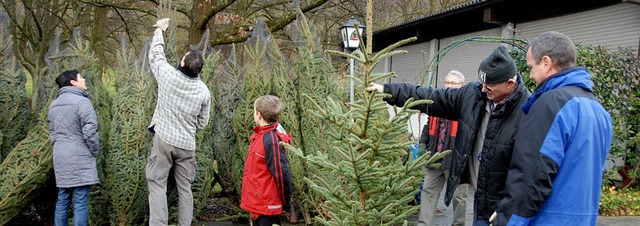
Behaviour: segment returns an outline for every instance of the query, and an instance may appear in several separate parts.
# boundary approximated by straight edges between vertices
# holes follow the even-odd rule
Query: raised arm
[[[462,102],[466,100],[476,101],[468,98],[476,98],[476,94],[473,91],[475,83],[468,84],[458,89],[453,88],[445,89],[436,89],[426,86],[421,86],[405,83],[393,83],[381,85],[373,83],[366,89],[369,91],[382,91],[392,96],[384,99],[388,104],[402,107],[408,99],[412,98],[415,100],[429,99],[435,103],[416,106],[415,109],[432,116],[440,117],[452,120],[458,120],[462,106]]]
[[[159,82],[165,81],[166,80],[165,76],[172,74],[167,72],[175,70],[175,68],[168,63],[165,56],[164,49],[164,44],[163,31],[167,29],[169,18],[158,20],[154,26],[158,28],[154,32],[149,52],[149,62],[151,70],[153,74]]]

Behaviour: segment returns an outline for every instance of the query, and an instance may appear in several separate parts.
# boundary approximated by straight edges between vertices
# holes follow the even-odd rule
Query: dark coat
[[[454,148],[458,127],[458,122],[450,120],[445,120],[445,132],[444,136],[440,141],[438,138],[441,127],[439,122],[440,118],[433,116],[429,116],[429,120],[425,125],[422,131],[422,134],[420,138],[419,143],[425,147],[426,147],[426,151],[429,151],[433,153],[437,152],[437,147],[439,142],[442,142],[443,147],[442,151],[449,150],[453,150]],[[450,170],[451,154],[448,154],[438,161],[442,164],[440,168],[430,168],[433,169],[437,169]]]
[[[455,148],[452,153],[450,174],[447,183],[447,187],[445,195],[445,202],[447,206],[451,201],[454,192],[461,183],[469,183],[469,157],[478,158],[478,156],[472,156],[476,133],[480,128],[482,120],[486,112],[487,99],[486,94],[482,92],[482,84],[478,82],[472,82],[458,89],[436,89],[429,87],[422,87],[410,84],[384,84],[384,92],[393,96],[385,99],[391,105],[402,106],[408,98],[433,100],[434,104],[415,106],[418,110],[431,116],[435,116],[458,121],[458,133]],[[511,155],[514,143],[514,136],[519,122],[525,114],[518,108],[529,98],[530,93],[525,87],[520,75],[518,75],[518,85],[513,94],[509,96],[505,104],[499,105],[493,112],[488,123],[481,155],[481,160],[475,197],[478,207],[478,216],[483,219],[488,219],[496,208],[497,203],[504,195],[505,182],[507,177],[507,173],[511,160]]]

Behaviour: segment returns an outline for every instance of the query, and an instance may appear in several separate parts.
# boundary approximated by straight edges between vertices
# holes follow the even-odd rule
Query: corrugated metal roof
[[[438,12],[430,14],[420,17],[413,19],[385,28],[381,29],[377,31],[374,31],[374,36],[376,33],[383,32],[389,30],[406,25],[419,21],[420,21],[433,17],[440,15],[449,13],[449,12],[468,7],[484,2],[489,1],[487,0],[472,0],[472,1],[465,3],[460,4]]]

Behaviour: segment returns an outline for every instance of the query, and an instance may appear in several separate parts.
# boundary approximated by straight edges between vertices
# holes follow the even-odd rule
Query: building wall
[[[599,45],[607,47],[610,51],[617,51],[619,47],[632,47],[637,53],[640,40],[640,5],[625,3],[615,5],[563,16],[516,24],[515,27],[517,31],[515,37],[526,39],[530,41],[540,34],[547,31],[558,31],[567,35],[576,43],[582,43],[592,45]]]
[[[425,73],[425,66],[430,58],[429,54],[430,48],[430,42],[416,44],[404,46],[398,48],[395,50],[406,50],[408,54],[400,54],[392,56],[391,61],[391,65],[390,69],[396,73],[397,77],[390,80],[390,82],[415,83],[420,83],[421,78]]]
[[[493,43],[469,41],[466,41],[461,43],[447,53],[438,66],[438,72],[437,87],[443,87],[444,83],[444,78],[449,71],[454,70],[458,70],[464,74],[466,83],[472,82],[478,80],[477,71],[478,73],[478,68],[483,59],[487,57],[500,43]],[[444,49],[448,45],[470,37],[481,36],[501,36],[501,31],[500,27],[495,29],[491,29],[447,38],[440,40],[440,49]]]

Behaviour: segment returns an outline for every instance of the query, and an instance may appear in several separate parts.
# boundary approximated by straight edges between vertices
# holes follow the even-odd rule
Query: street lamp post
[[[352,16],[340,29],[342,35],[344,50],[345,52],[350,53],[354,51],[360,47],[360,38],[358,38],[362,36],[363,31],[366,27],[357,20]],[[354,101],[354,59],[349,58],[350,72],[350,109],[353,110],[352,104]],[[358,34],[355,33],[357,28]]]

